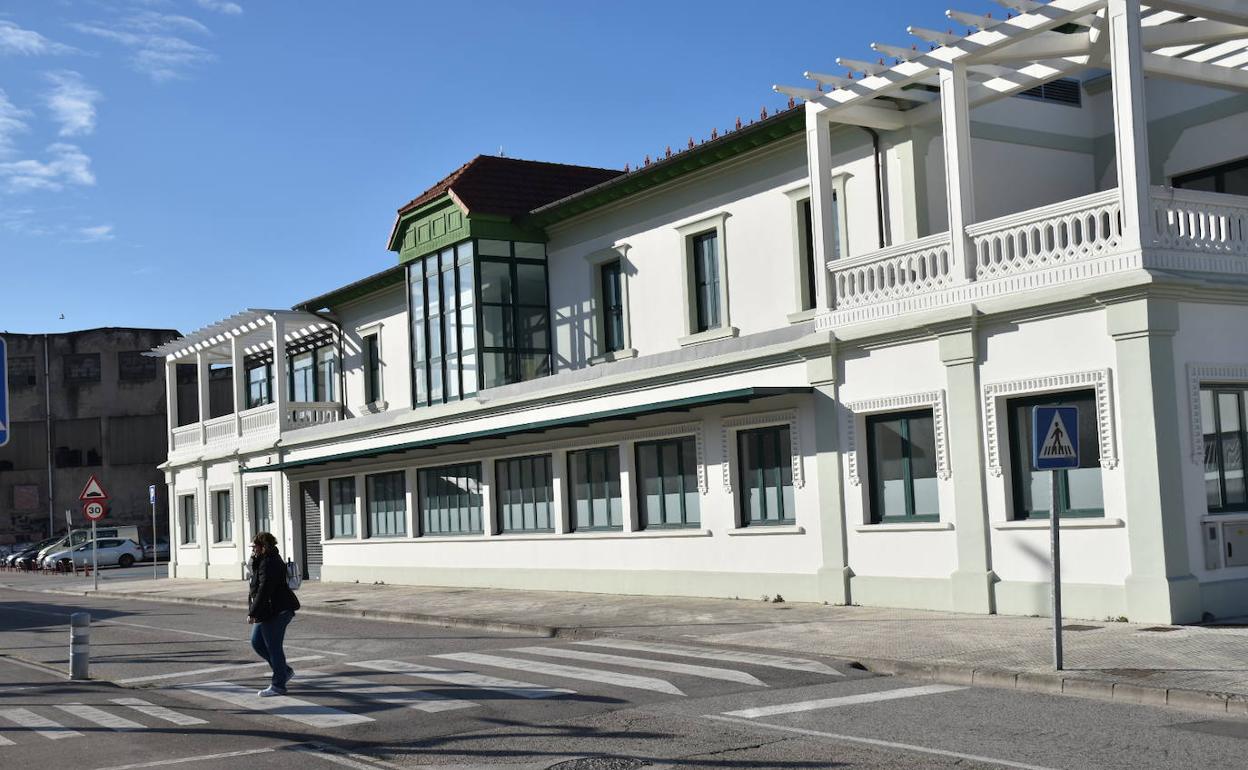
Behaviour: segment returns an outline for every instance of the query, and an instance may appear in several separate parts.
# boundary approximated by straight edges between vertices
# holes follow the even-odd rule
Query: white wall
[[[406,285],[400,284],[337,308],[343,335],[345,390],[344,405],[350,418],[390,408],[411,408],[410,353]],[[382,382],[382,405],[369,406],[365,401],[365,384],[362,336],[374,333],[380,334]]]

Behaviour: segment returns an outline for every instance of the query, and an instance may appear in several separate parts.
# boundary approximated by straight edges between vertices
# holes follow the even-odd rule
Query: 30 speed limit
[[[105,514],[105,508],[103,503],[99,502],[89,502],[84,505],[83,510],[84,516],[91,521],[97,521],[103,518]]]

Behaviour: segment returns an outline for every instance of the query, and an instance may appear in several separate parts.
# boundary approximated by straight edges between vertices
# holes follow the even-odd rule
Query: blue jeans
[[[270,664],[273,672],[271,684],[274,689],[284,692],[291,670],[287,663],[283,645],[286,629],[294,616],[294,611],[285,611],[263,622],[253,624],[251,636],[251,645],[258,655]]]

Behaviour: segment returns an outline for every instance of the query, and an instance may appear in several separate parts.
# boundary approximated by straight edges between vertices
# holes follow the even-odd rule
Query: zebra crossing
[[[341,670],[301,669],[291,695],[258,698],[255,682],[216,680],[161,684],[157,690],[180,696],[177,703],[193,703],[192,708],[172,708],[141,697],[116,697],[94,705],[80,702],[0,708],[0,752],[26,735],[51,740],[80,738],[102,729],[122,733],[154,729],[187,728],[208,725],[214,713],[263,715],[317,730],[337,730],[376,721],[375,713],[401,708],[432,714],[480,709],[492,702],[601,697],[603,688],[624,700],[637,692],[684,699],[695,682],[741,686],[755,691],[769,686],[762,678],[742,666],[836,677],[844,675],[831,666],[808,659],[706,647],[613,639],[594,639],[562,645],[528,645],[477,652],[457,652],[426,655],[419,661],[383,659],[333,662]],[[209,673],[202,670],[186,672],[187,679]],[[683,677],[678,684],[656,674]],[[708,665],[707,660],[736,665]]]

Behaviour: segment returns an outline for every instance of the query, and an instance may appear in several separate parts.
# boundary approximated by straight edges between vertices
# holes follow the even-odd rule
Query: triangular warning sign
[[[1066,429],[1059,412],[1055,411],[1050,424],[1040,448],[1039,457],[1044,460],[1077,459],[1077,455]]]
[[[108,496],[101,484],[93,473],[80,495],[80,501],[108,500]]]

